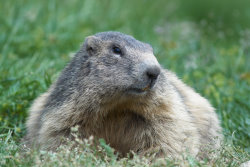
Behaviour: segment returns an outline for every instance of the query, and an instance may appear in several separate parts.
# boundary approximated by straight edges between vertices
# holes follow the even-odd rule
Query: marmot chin
[[[175,74],[161,67],[153,53],[152,47],[148,44],[138,41],[131,36],[116,32],[103,32],[87,37],[82,47],[63,71],[55,83],[50,87],[48,91],[36,99],[31,107],[31,111],[27,121],[27,133],[26,140],[29,145],[37,144],[43,149],[56,149],[62,142],[62,137],[69,137],[71,127],[78,125],[80,134],[82,138],[87,138],[91,136],[95,138],[102,138],[121,155],[125,155],[131,151],[141,155],[157,148],[157,156],[162,157],[167,156],[176,158],[181,156],[185,151],[194,156],[203,154],[203,146],[208,146],[214,149],[218,147],[219,143],[216,139],[221,138],[221,129],[219,121],[213,107],[209,103],[206,99],[202,97],[191,88],[178,79]]]

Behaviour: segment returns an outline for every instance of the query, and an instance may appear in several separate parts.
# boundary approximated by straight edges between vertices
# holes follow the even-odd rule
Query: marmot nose
[[[154,85],[160,73],[160,68],[158,66],[155,66],[147,68],[146,73],[148,79],[150,83],[150,85],[151,89]]]

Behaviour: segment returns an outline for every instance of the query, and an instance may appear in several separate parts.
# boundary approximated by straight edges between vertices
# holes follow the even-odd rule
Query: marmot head
[[[94,79],[97,83],[94,84],[101,84],[104,86],[103,89],[109,88],[111,92],[115,91],[118,93],[123,93],[133,95],[141,95],[145,94],[150,91],[152,91],[156,83],[161,70],[160,66],[158,62],[153,53],[152,47],[148,44],[139,41],[128,35],[123,34],[118,32],[104,32],[91,36],[87,37],[83,47],[86,51],[92,66],[92,74],[90,74],[90,78]]]
[[[58,90],[54,94],[54,98],[66,99],[61,96],[68,96],[73,93],[77,93],[77,101],[81,99],[90,103],[99,99],[98,102],[103,103],[110,102],[115,100],[124,99],[144,98],[153,92],[156,88],[159,78],[161,72],[161,68],[153,53],[152,47],[148,44],[138,41],[131,36],[116,32],[101,32],[103,33],[98,33],[92,36],[87,37],[82,47],[64,71],[57,82],[56,89]]]

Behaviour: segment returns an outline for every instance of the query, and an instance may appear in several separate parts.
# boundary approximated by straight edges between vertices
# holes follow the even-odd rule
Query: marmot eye
[[[113,47],[112,49],[113,53],[121,55],[122,53],[120,48],[118,47]]]

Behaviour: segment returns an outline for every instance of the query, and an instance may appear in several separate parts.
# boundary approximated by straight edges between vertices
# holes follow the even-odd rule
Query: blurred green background
[[[149,43],[153,46],[155,55],[164,67],[174,71],[181,78],[210,101],[216,109],[221,121],[226,139],[232,141],[235,146],[239,146],[246,151],[250,152],[250,58],[250,0],[234,0],[207,1],[193,0],[158,0],[154,1],[144,0],[135,1],[131,0],[43,0],[38,1],[28,0],[0,0],[0,6],[0,136],[3,141],[12,134],[8,142],[2,142],[0,147],[4,148],[9,141],[18,143],[25,132],[24,124],[30,104],[37,96],[46,90],[73,55],[79,48],[86,36],[91,35],[97,32],[113,30],[132,35],[138,39]]]

